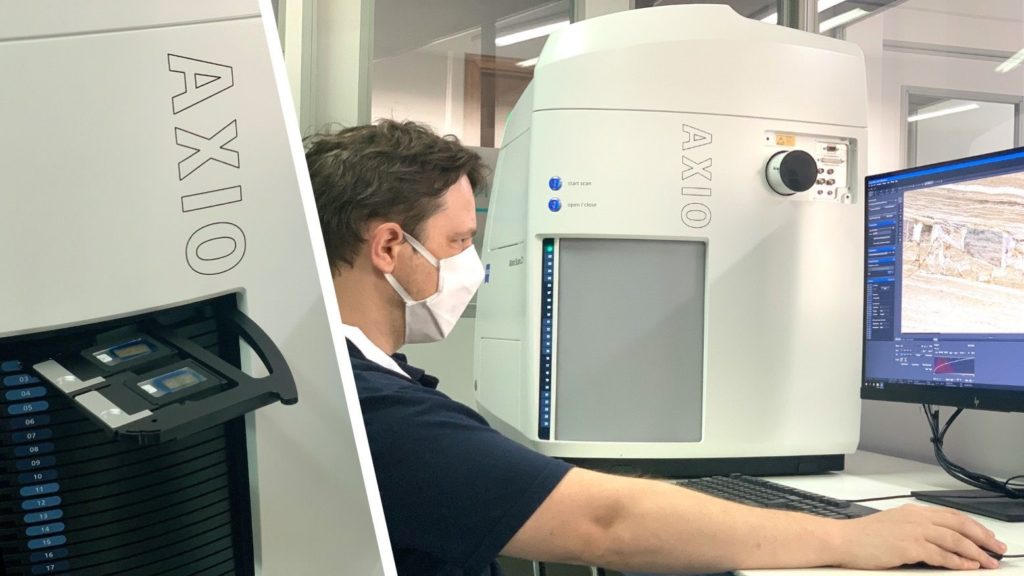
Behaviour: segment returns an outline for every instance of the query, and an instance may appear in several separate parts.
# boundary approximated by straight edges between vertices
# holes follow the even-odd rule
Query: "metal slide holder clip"
[[[220,346],[235,346],[238,338],[246,342],[266,368],[268,375],[260,378],[253,377],[176,329],[152,320],[140,322],[119,330],[113,335],[95,335],[84,349],[80,339],[56,348],[52,358],[32,365],[36,372],[71,400],[103,428],[117,437],[134,440],[141,445],[151,445],[183,437],[223,423],[273,403],[294,404],[298,399],[294,379],[280,351],[265,332],[242,312],[235,309],[216,317]]]

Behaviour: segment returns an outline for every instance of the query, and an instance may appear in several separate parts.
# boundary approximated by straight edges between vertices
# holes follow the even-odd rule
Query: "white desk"
[[[912,490],[967,489],[937,466],[868,452],[859,452],[846,458],[846,471],[823,475],[770,478],[777,482],[805,490],[841,499],[859,499],[904,494]],[[993,531],[1008,547],[1007,554],[1024,554],[1024,523],[1010,523],[979,516],[970,515]],[[740,573],[751,576],[808,576],[865,573],[871,572],[834,569],[773,570],[748,570]],[[1000,569],[990,574],[1002,576],[1024,576],[1024,558],[1002,560]],[[912,498],[864,503],[878,509],[894,508],[908,502],[929,505]],[[920,574],[939,572],[949,575],[955,572],[944,570],[915,568],[885,571],[889,573]]]

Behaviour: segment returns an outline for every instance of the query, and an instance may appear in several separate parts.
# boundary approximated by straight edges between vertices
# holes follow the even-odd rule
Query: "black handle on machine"
[[[154,334],[203,366],[237,385],[195,401],[186,399],[181,402],[166,405],[154,411],[151,417],[114,429],[115,435],[134,438],[141,444],[155,444],[182,437],[222,423],[278,401],[289,406],[299,401],[295,381],[283,355],[267,334],[251,319],[240,311],[234,310],[221,320],[248,344],[266,367],[268,375],[259,379],[251,376],[171,329],[160,327],[151,330]]]

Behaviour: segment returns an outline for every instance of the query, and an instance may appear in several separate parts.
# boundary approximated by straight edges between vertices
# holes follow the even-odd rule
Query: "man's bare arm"
[[[502,554],[537,560],[595,565],[621,570],[660,572],[715,572],[736,569],[832,566],[866,569],[879,569],[919,562],[956,569],[993,568],[998,565],[979,546],[999,552],[1006,550],[990,531],[962,514],[944,509],[907,506],[854,520],[831,520],[797,513],[759,509],[720,500],[658,481],[619,477],[573,468],[512,539]]]

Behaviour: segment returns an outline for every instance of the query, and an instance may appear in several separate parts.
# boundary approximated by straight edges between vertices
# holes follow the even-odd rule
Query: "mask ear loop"
[[[403,231],[403,238],[408,241],[413,248],[418,252],[437,269],[439,267],[438,260],[416,239]]]
[[[403,231],[403,239],[409,242],[412,247],[434,267],[439,270],[440,269],[438,260],[417,240],[409,234]],[[400,284],[392,274],[385,274],[385,278],[407,305],[409,305],[417,302]],[[440,275],[439,277],[439,285],[440,283]]]
[[[408,305],[416,302],[411,296],[397,281],[392,274],[388,273],[384,275],[386,280],[399,295],[406,304]]]

